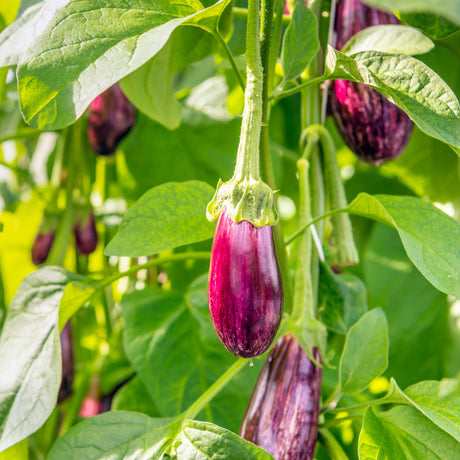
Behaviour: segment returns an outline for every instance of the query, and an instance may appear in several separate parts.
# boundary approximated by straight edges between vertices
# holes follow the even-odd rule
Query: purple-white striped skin
[[[213,243],[209,277],[208,294],[209,310],[216,333],[227,350],[237,356],[248,358],[263,354],[270,346],[278,329],[283,309],[283,293],[282,282],[278,265],[271,226],[256,227],[247,221],[235,223],[224,208],[218,220]]]
[[[361,159],[376,166],[398,157],[407,145],[413,130],[413,123],[403,111],[379,93],[363,84],[351,82],[344,80],[335,80],[332,85],[330,93],[331,110],[339,130],[350,149]],[[360,0],[342,0],[338,3],[335,26],[336,38],[336,48],[340,50],[352,36],[361,30],[368,27],[383,24],[398,24],[397,18],[391,13],[383,12],[365,5]]]
[[[311,361],[293,336],[289,335],[281,338],[271,352],[261,371],[247,408],[240,431],[240,436],[266,450],[277,460],[309,460],[313,459],[317,439],[320,404],[320,395],[322,376],[322,369]],[[320,363],[320,357],[316,347],[313,351],[315,359]]]

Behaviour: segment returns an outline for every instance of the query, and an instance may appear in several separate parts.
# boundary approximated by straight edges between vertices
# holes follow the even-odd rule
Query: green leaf
[[[105,255],[113,255],[134,257],[153,254],[183,245],[197,242],[213,237],[215,225],[206,220],[205,212],[207,203],[213,198],[213,188],[207,184],[197,181],[190,181],[183,183],[169,183],[158,186],[145,193],[128,211],[123,219],[118,233],[105,249]]]
[[[186,3],[142,0],[70,0],[65,6],[61,6],[22,58],[18,68],[18,83],[21,107],[24,118],[31,125],[45,129],[58,129],[75,121],[97,95],[147,62],[163,48],[174,31],[181,25],[191,25],[207,29],[217,26],[219,18],[231,0],[221,0],[204,10],[199,0],[190,0]]]
[[[409,258],[430,283],[441,291],[460,298],[460,239],[460,224],[430,203],[414,197],[383,195],[372,196],[362,193],[355,198],[347,209],[351,213],[374,219],[391,226],[397,230]]]
[[[231,460],[274,460],[271,456],[263,450],[225,429],[208,423],[172,418],[156,419],[134,412],[119,411],[104,414],[85,420],[56,441],[49,455],[48,460],[59,460],[63,459],[74,460],[80,459],[95,460],[110,457],[111,460],[121,460],[129,457],[138,460],[161,459],[167,453],[180,460],[200,459],[204,458],[214,460],[224,459]]]
[[[199,396],[227,370],[235,360],[234,356],[227,352],[218,339],[210,321],[206,298],[207,290],[207,277],[203,276],[193,283],[185,297],[176,293],[152,289],[136,292],[125,296],[122,301],[122,309],[125,322],[124,346],[128,357],[155,403],[163,416],[175,416],[187,409]],[[258,371],[248,365],[247,369],[240,374],[240,378],[233,379],[199,416],[237,431]],[[258,360],[255,367],[259,368],[262,363]]]
[[[61,377],[61,355],[58,324],[58,313],[60,301],[67,283],[79,279],[78,275],[73,275],[58,267],[47,267],[36,271],[24,279],[8,309],[0,340],[0,424],[0,452],[25,438],[41,427],[51,413],[56,404]]]
[[[321,262],[321,271],[319,287],[319,312],[322,322],[331,330],[338,333],[346,334],[350,327],[368,310],[367,301],[367,294],[365,285],[359,278],[350,274],[345,274],[337,275],[331,270],[327,264]]]
[[[449,19],[460,26],[460,3],[456,0],[438,0],[434,1],[418,0],[406,0],[402,2],[399,0],[362,0],[369,5],[384,10],[397,10],[402,13],[421,12],[428,12],[439,15],[448,19]]]
[[[355,54],[352,58],[329,47],[326,57],[326,75],[331,78],[347,80],[365,84],[375,89],[407,113],[414,122],[423,132],[452,146],[459,155],[460,146],[460,107],[457,97],[447,84],[432,70],[420,61],[410,56],[389,54],[376,51],[366,51]]]
[[[453,459],[458,451],[458,443],[451,437],[437,427],[412,407],[403,406],[394,408],[386,412],[376,414],[374,409],[369,407],[365,413],[364,422],[359,438],[359,460],[417,460],[421,459],[426,460]]]
[[[302,3],[297,3],[293,12],[290,24],[286,30],[283,40],[282,51],[282,61],[284,80],[287,81],[297,78],[308,66],[311,61],[316,55],[319,49],[318,26],[316,18],[312,11]]]
[[[420,29],[426,34],[435,39],[441,39],[445,38],[459,30],[458,26],[438,15],[427,13],[410,13],[408,14],[401,14],[400,19],[411,26]]]
[[[433,42],[421,32],[412,27],[401,25],[379,25],[377,26],[369,27],[360,31],[351,38],[343,47],[342,52],[348,55],[352,55],[364,51],[378,51],[386,53],[413,55],[428,53],[434,46]]]
[[[357,323],[352,326],[347,334],[343,351],[340,362],[339,372],[342,392],[349,394],[353,394],[358,393],[366,388],[373,379],[381,375],[387,367],[388,363],[388,349],[389,345],[387,321],[383,310],[379,308],[375,308],[364,315]]]

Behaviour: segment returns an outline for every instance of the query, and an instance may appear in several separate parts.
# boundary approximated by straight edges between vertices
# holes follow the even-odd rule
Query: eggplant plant
[[[456,459],[460,438],[460,85],[460,15],[457,1],[336,0],[184,0],[178,3],[153,0],[11,0],[0,7],[0,459],[226,459],[233,460]]]

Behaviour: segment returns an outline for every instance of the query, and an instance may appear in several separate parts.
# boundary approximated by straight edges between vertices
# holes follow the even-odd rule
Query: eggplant
[[[351,150],[361,159],[376,166],[398,157],[406,146],[411,136],[413,128],[413,123],[403,111],[375,90],[363,84],[351,82],[344,80],[336,80],[332,83],[329,98],[330,108],[342,137]],[[338,5],[336,14],[335,29],[336,37],[335,44],[337,49],[341,49],[354,34],[367,27],[384,24],[397,24],[399,20],[391,13],[383,12],[365,5],[359,0],[341,0]]]
[[[55,231],[51,230],[46,232],[44,232],[40,229],[35,238],[32,246],[31,255],[33,263],[38,266],[44,263],[47,259],[51,250],[54,241]]]
[[[233,222],[225,206],[218,220],[213,242],[209,276],[208,294],[209,310],[216,333],[227,350],[237,356],[248,358],[263,354],[269,347],[272,342],[280,324],[284,302],[282,282],[275,250],[272,226],[257,227],[247,221]]]
[[[135,123],[136,117],[136,111],[134,107],[124,94],[121,89],[118,83],[116,83],[101,94],[92,101],[89,107],[89,114],[87,130],[88,141],[93,151],[101,155],[109,155],[115,152],[119,143],[129,132]]]
[[[87,255],[91,254],[96,249],[98,242],[98,236],[95,223],[95,218],[93,212],[89,212],[85,219],[83,221],[80,217],[77,221],[74,227],[74,232],[76,249],[80,254]]]
[[[308,460],[313,459],[318,433],[318,420],[320,408],[320,394],[322,378],[322,369],[314,364],[308,357],[294,337],[290,334],[280,339],[271,352],[261,371],[250,399],[240,430],[240,436],[266,450],[277,460]],[[321,362],[318,350],[314,347],[313,354],[316,361]]]
[[[72,393],[72,389],[74,377],[74,361],[72,337],[71,326],[69,321],[62,330],[60,338],[61,342],[62,364],[62,377],[61,384],[58,395],[58,403],[61,403],[67,399]]]

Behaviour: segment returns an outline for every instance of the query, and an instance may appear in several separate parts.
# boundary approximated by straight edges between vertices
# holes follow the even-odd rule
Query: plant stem
[[[343,417],[338,417],[323,423],[321,425],[322,428],[328,428],[328,427],[340,425],[341,423],[360,418],[364,417],[362,413],[359,414],[353,414]]]
[[[238,67],[235,59],[227,43],[221,33],[219,32],[213,34],[215,38],[219,41],[227,55],[228,58],[239,84],[244,92],[245,88],[245,82],[242,74]]]
[[[234,18],[237,19],[247,19],[248,15],[248,9],[239,7],[233,7],[232,12]],[[281,10],[281,21],[282,25],[289,25],[291,22],[291,16],[289,15],[283,15],[283,10]]]
[[[318,439],[324,448],[326,452],[332,460],[349,460],[349,457],[347,456],[339,442],[336,439],[329,430],[325,429],[320,429],[318,432]]]
[[[260,134],[262,119],[263,72],[260,54],[259,29],[259,0],[249,0],[248,5],[248,13],[246,43],[247,75],[247,81],[245,95],[243,116],[240,140],[233,179],[242,180],[253,180],[257,181],[260,179],[259,162],[259,154]]]
[[[248,359],[241,358],[234,363],[221,377],[186,410],[182,416],[186,419],[192,419],[198,415],[209,402],[232,380],[244,367],[248,365]]]
[[[281,99],[290,96],[299,92],[309,87],[316,85],[328,79],[325,75],[310,79],[303,83],[288,90],[278,92],[274,92],[270,97],[272,99]]]

